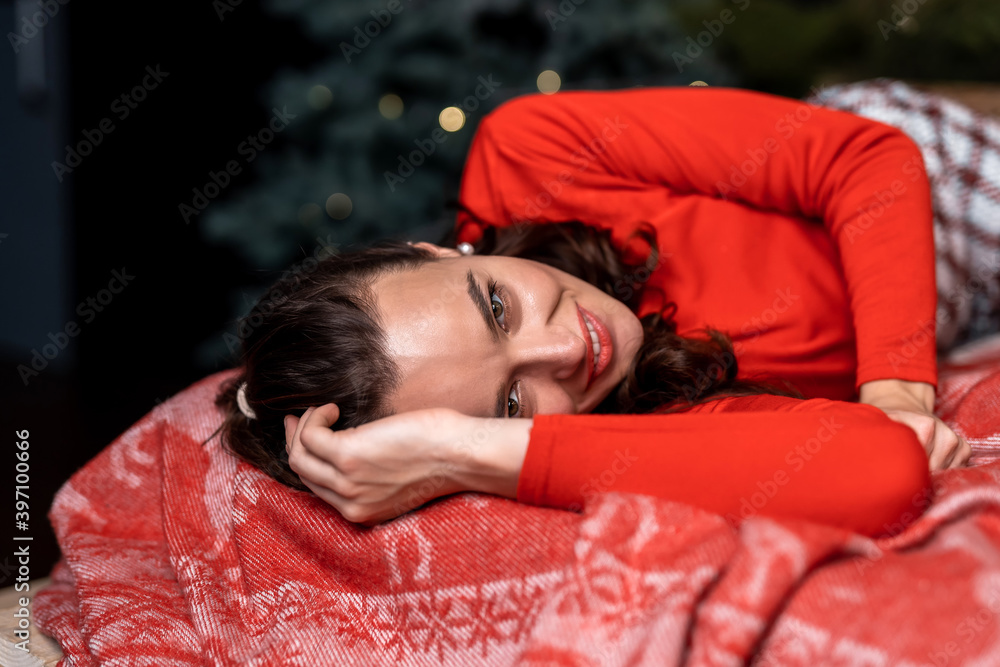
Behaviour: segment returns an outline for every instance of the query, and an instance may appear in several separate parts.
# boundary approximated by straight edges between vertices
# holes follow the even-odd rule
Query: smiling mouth
[[[613,352],[612,338],[607,326],[592,313],[582,307],[578,307],[581,320],[590,342],[592,355],[588,362],[589,376],[587,384],[588,389],[607,367],[610,363]]]

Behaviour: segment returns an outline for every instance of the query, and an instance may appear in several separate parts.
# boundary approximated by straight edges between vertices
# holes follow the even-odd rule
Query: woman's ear
[[[457,249],[444,247],[428,242],[419,242],[411,244],[415,246],[431,252],[438,258],[443,258],[460,257],[462,256]]]

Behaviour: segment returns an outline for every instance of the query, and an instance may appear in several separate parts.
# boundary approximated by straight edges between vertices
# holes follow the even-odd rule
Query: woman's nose
[[[533,331],[523,331],[517,350],[517,362],[522,368],[552,373],[555,379],[566,379],[574,375],[585,361],[585,356],[590,346],[583,340],[581,332],[576,332],[561,325],[549,324],[543,328]]]

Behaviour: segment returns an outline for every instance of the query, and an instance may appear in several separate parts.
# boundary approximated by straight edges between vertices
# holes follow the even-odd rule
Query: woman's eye
[[[503,301],[497,293],[491,291],[491,304],[493,315],[503,327],[505,323],[505,310]]]
[[[512,418],[516,418],[520,411],[520,405],[516,395],[516,390],[512,387],[511,393],[508,398],[508,417]]]

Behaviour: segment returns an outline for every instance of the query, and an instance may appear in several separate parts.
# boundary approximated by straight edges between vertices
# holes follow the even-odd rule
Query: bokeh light
[[[387,119],[393,120],[398,118],[402,115],[404,108],[402,99],[396,94],[389,93],[381,97],[378,104],[380,114]]]
[[[451,106],[442,110],[439,115],[439,123],[442,128],[449,132],[454,132],[459,130],[464,126],[466,118],[464,112],[458,107]]]
[[[351,213],[353,209],[353,204],[349,196],[343,193],[334,193],[326,200],[326,211],[331,218],[338,220],[342,220],[348,217]]]
[[[333,96],[329,88],[322,85],[315,85],[309,89],[307,96],[307,102],[311,108],[318,110],[322,110],[326,108],[331,104]]]
[[[558,73],[552,70],[545,70],[539,74],[536,80],[536,84],[539,91],[545,94],[552,94],[558,91],[561,86],[561,79]]]

